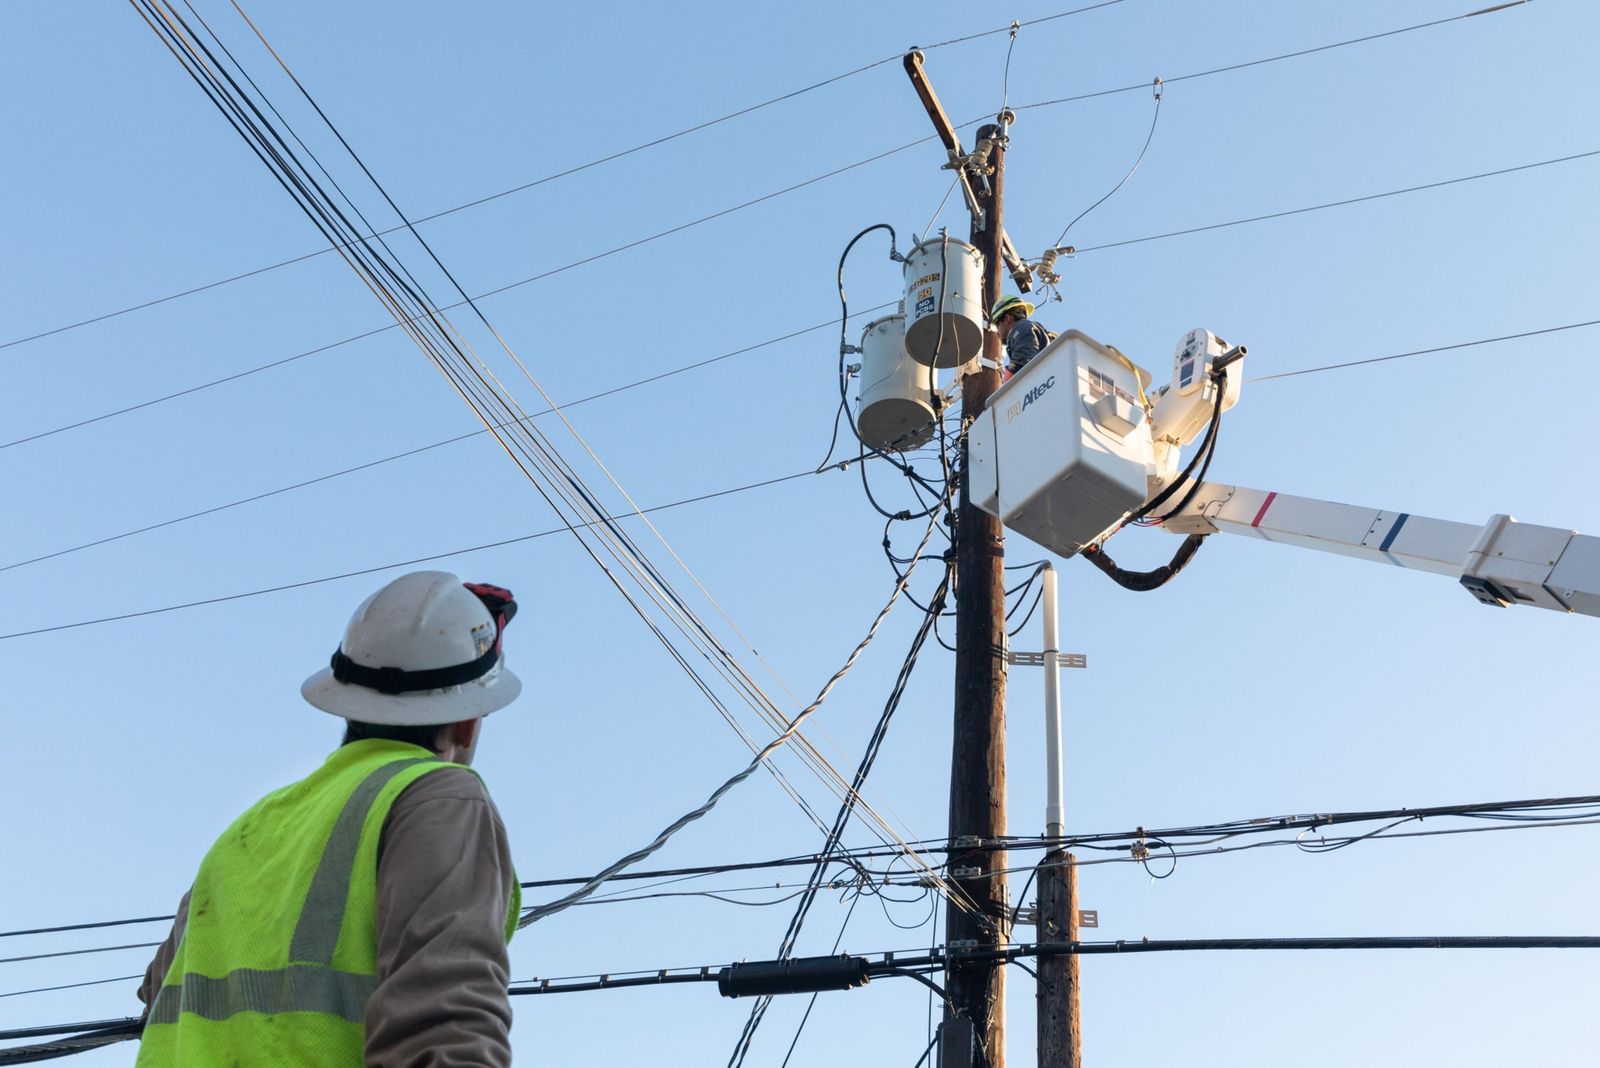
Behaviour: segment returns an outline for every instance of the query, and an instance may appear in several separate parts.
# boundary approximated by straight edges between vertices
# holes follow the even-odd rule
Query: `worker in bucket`
[[[138,993],[147,1007],[138,1065],[453,1064],[510,1065],[507,944],[519,918],[520,894],[501,818],[471,765],[484,717],[516,700],[522,684],[505,666],[501,639],[517,608],[511,592],[433,570],[403,575],[370,596],[355,612],[329,665],[306,680],[300,692],[309,703],[346,721],[342,744],[310,776],[268,795],[233,822],[208,852]]]
[[[1051,335],[1031,317],[1035,310],[1034,305],[1013,294],[1002,298],[995,303],[990,312],[989,321],[997,330],[1004,343],[1008,355],[1007,370],[1010,374],[1016,374],[1050,342]]]

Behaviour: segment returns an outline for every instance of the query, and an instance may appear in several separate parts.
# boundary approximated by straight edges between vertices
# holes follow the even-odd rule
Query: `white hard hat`
[[[505,668],[500,636],[517,609],[510,591],[488,585],[466,584],[449,572],[421,571],[401,576],[376,592],[358,607],[329,666],[303,682],[301,693],[312,706],[349,720],[392,726],[444,724],[482,717],[511,703],[521,692],[521,681]]]

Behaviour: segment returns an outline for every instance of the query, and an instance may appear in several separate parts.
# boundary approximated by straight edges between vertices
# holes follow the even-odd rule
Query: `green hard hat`
[[[1034,314],[1035,306],[1018,296],[1012,295],[1001,298],[991,308],[988,321],[992,324],[1005,314],[1014,310],[1020,310],[1025,318]]]

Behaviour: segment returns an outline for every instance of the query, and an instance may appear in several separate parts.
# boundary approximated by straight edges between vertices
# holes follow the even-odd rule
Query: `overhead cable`
[[[237,275],[1,343],[0,350],[169,302],[320,256],[335,249],[329,247],[244,272]],[[1208,77],[1444,25],[1500,9],[1486,9],[1314,47],[1166,78],[1168,84]],[[760,198],[564,266],[512,285],[521,285],[623,251],[793,191],[933,140],[932,135]],[[705,128],[798,94],[792,93],[610,156],[416,219],[412,223],[425,222],[461,211]],[[1149,81],[1016,106],[1013,110],[1040,109],[1148,88]],[[804,92],[900,59],[898,53],[797,92]],[[1108,1],[1020,23],[1027,26],[1104,7],[1121,0]],[[924,51],[1010,31],[1009,26],[921,47]],[[403,231],[399,226],[366,234],[367,238],[388,236]],[[960,129],[988,120],[984,118],[961,124]]]
[[[1401,820],[1406,822],[1455,818],[1495,821],[1495,826],[1389,833],[1379,838],[1394,839],[1496,831],[1595,825],[1600,819],[1600,794],[1561,797],[1255,817],[1216,823],[1070,835],[1063,838],[1010,836],[958,847],[963,854],[992,849],[1007,851],[1118,848],[1126,851],[1127,843],[1156,839],[1186,841],[1186,848],[1228,841],[1240,837],[1287,831],[1302,835],[1324,828],[1360,823]],[[815,853],[752,861],[617,873],[610,881],[672,880],[816,864],[824,855]],[[173,920],[167,915],[42,927],[0,932],[0,937],[31,936]],[[834,850],[832,861],[862,870],[862,861],[901,857],[901,850],[871,847]],[[583,884],[590,876],[573,876],[521,882],[524,890]],[[955,852],[942,838],[911,843],[924,852]],[[1006,873],[1037,870],[1038,864],[1006,869]],[[1270,839],[1271,844],[1294,845],[1297,839]],[[1099,862],[1079,859],[1072,863],[1082,867]]]
[[[915,568],[911,568],[895,586],[891,596],[843,664],[823,686],[811,703],[797,714],[783,732],[766,745],[746,767],[723,783],[697,808],[686,813],[665,828],[647,845],[621,858],[594,875],[576,890],[554,901],[525,910],[517,926],[523,927],[571,906],[591,894],[613,875],[656,852],[681,829],[709,812],[725,794],[751,775],[769,755],[782,746],[823,702],[834,687],[850,670],[872,640],[904,590]],[[947,886],[942,877],[927,869],[938,885]],[[952,895],[950,901],[958,907],[971,907]],[[931,536],[934,524],[930,522],[927,534]],[[921,862],[913,851],[910,856]]]
[[[824,884],[826,872],[833,861],[863,785],[870,774],[924,644],[943,606],[954,577],[954,561],[946,561],[944,572],[917,631],[852,779],[851,790],[843,802],[825,839],[804,891],[779,946],[776,956],[780,961],[792,956],[811,907]],[[743,1065],[755,1036],[771,1002],[771,995],[755,998],[728,1062],[731,1068]]]
[[[129,0],[257,156],[479,418],[597,566],[705,698],[753,750],[756,744],[697,665],[701,659],[739,698],[772,725],[788,722],[776,705],[675,590],[665,576],[619,526],[577,472],[529,418],[421,284],[382,238],[366,242],[359,235],[375,229],[197,12],[189,9],[218,48],[214,51],[168,0]],[[549,404],[575,442],[636,513],[641,512],[416,229],[236,1],[234,7],[361,172],[517,368]],[[795,752],[834,791],[842,787],[842,777],[805,738],[798,739]],[[645,525],[733,630],[739,631],[646,517]],[[790,795],[812,820],[821,823],[804,799],[790,790]],[[217,50],[227,57],[238,77],[218,58]],[[310,159],[302,159],[285,135]],[[331,193],[311,167],[331,184]],[[898,837],[884,824],[889,841]],[[767,770],[784,783],[775,766]]]
[[[143,972],[137,975],[123,976],[14,991],[0,992],[0,998],[11,997],[79,988],[118,982],[124,982],[143,979]]]
[[[313,586],[344,579],[364,576],[525,542],[567,532],[567,527],[556,527],[527,534],[472,546],[296,582],[158,607],[20,631],[0,635],[0,641],[162,614]],[[685,505],[782,483],[822,473],[810,468],[787,475],[679,500],[639,511],[658,512]],[[611,519],[630,519],[633,513],[616,513]],[[836,470],[846,465],[847,461],[826,470]]]
[[[1293,51],[1207,69],[1164,79],[1169,85],[1303,57],[1458,22],[1470,18],[1503,10],[1517,4],[1501,4],[1456,15]],[[1135,91],[1150,86],[1148,81],[1108,89],[1088,92],[1025,105],[1020,105],[1013,110],[1037,109]]]
[[[1559,157],[1377,193],[1173,231],[1078,248],[1076,252],[1081,254],[1200,233],[1263,221],[1274,220],[1333,208],[1374,201],[1416,192],[1437,189],[1459,184],[1600,156],[1600,150],[1592,150]]]
[[[1313,367],[1248,378],[1243,381],[1253,383],[1368,365],[1482,345],[1514,340],[1600,325],[1600,319],[1586,321],[1504,335],[1496,337],[1427,348],[1388,355]]]
[[[857,955],[871,977],[943,970],[952,965],[1008,962],[1020,958],[1103,955],[1127,955],[1168,952],[1304,951],[1409,949],[1600,949],[1600,936],[1578,935],[1364,936],[1153,939],[1010,944],[993,948],[938,949],[916,956],[895,952]],[[717,983],[728,966],[710,965],[697,968],[656,970],[637,973],[606,973],[513,985],[508,992],[516,997],[693,983]]]
[[[1592,158],[1600,154],[1598,149],[1413,186],[1243,218],[1077,248],[1076,253],[1093,252],[1173,238],[1352,205]],[[350,337],[141,402],[0,443],[0,450],[79,428],[176,399],[298,361],[398,328],[397,323],[366,330]],[[562,405],[568,407],[751,351],[821,329],[835,321],[815,325],[698,362]],[[891,306],[891,302],[849,316],[853,318]],[[474,299],[482,299],[501,290],[478,294]],[[440,310],[453,310],[462,304],[447,304]]]

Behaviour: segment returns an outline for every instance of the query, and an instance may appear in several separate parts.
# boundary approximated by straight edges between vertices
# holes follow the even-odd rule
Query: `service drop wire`
[[[1154,96],[1154,109],[1151,123],[1147,137],[1134,163],[1114,187],[1073,219],[1063,230],[1055,243],[1058,248],[1062,245],[1068,233],[1078,222],[1120,190],[1139,168],[1150,146],[1159,118],[1164,91],[1164,81],[1158,77],[1153,80],[1151,88]]]
[[[555,901],[526,910],[517,925],[522,928],[565,909],[591,895],[613,875],[655,853],[679,830],[710,812],[726,793],[748,778],[797,733],[800,727],[822,704],[840,680],[847,674],[870,643],[905,589],[915,568],[913,567],[894,587],[890,597],[845,662],[824,684],[813,701],[796,715],[783,732],[756,753],[748,765],[714,790],[703,804],[680,817],[661,831],[649,844],[623,857],[589,879],[578,889]],[[929,872],[952,903],[961,908],[971,907],[956,896],[947,882],[929,867]],[[923,544],[931,537],[935,524],[930,522]]]

